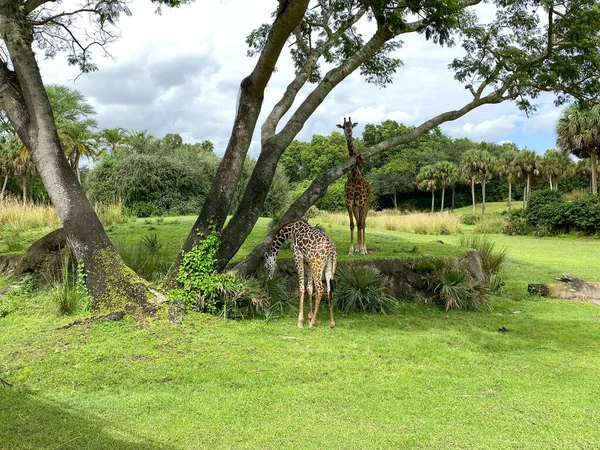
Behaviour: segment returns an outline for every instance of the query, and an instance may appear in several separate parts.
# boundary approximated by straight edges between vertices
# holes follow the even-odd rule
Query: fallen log
[[[570,299],[587,300],[593,303],[600,305],[600,282],[587,282],[571,275],[565,273],[560,277],[554,279],[563,283],[541,284],[528,284],[528,292],[546,297],[551,297],[565,299]]]

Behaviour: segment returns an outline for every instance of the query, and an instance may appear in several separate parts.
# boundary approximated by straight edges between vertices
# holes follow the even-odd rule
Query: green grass
[[[528,449],[599,448],[600,392],[594,377],[600,364],[600,308],[586,302],[560,301],[528,296],[525,289],[528,282],[549,282],[563,271],[591,281],[600,281],[600,240],[589,238],[545,238],[491,235],[497,246],[507,248],[507,263],[502,275],[507,282],[506,297],[492,297],[492,313],[445,311],[433,306],[402,304],[397,312],[386,316],[336,313],[336,329],[327,328],[327,309],[322,306],[317,328],[298,330],[294,316],[270,321],[231,322],[192,312],[179,327],[155,319],[141,325],[129,321],[101,322],[58,330],[83,315],[55,318],[41,295],[11,297],[7,315],[0,317],[0,376],[14,385],[0,391],[0,449],[192,449],[215,448],[425,448],[430,449],[509,448]],[[431,255],[453,256],[466,250],[457,246],[460,236],[429,236],[367,229],[368,258]],[[146,233],[156,233],[165,247],[175,255],[196,218],[143,219],[111,227],[110,237],[134,244]],[[336,243],[341,260],[363,258],[347,256],[348,227],[321,223]],[[269,223],[261,219],[243,251],[262,239]],[[288,249],[280,257],[290,257]],[[0,288],[8,283],[0,278]]]
[[[500,214],[503,212],[508,210],[507,202],[486,202],[486,214]],[[472,214],[472,205],[467,206],[455,209],[453,212],[459,214]],[[513,200],[512,205],[512,209],[518,209],[522,208],[522,201],[517,201]],[[481,203],[476,203],[476,214],[481,215],[482,205]]]

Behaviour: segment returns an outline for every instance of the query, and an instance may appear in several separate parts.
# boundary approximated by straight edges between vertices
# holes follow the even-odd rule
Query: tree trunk
[[[549,179],[550,189],[552,192],[553,188],[552,176],[548,176],[550,177],[547,179]]]
[[[28,181],[29,189],[29,202],[32,203],[33,203],[33,181],[34,175],[33,177],[33,172],[29,172],[29,183]]]
[[[9,176],[9,171],[7,170],[5,174],[4,180],[0,194],[0,199],[3,199],[6,189],[7,183]]]
[[[300,23],[309,4],[309,0],[292,0],[280,4],[282,9],[278,13],[263,49],[253,71],[241,84],[237,111],[231,136],[211,187],[199,215],[182,248],[168,272],[165,282],[165,287],[174,287],[178,284],[176,279],[183,253],[188,252],[199,242],[200,236],[208,235],[211,225],[220,233],[228,215],[236,188],[239,181],[245,159],[261,109],[266,86],[271,77],[280,54],[290,35]],[[246,235],[241,238],[241,243],[245,239]],[[227,242],[223,237],[222,244]],[[240,237],[236,236],[236,243]]]
[[[595,149],[590,153],[591,164],[591,168],[592,174],[591,178],[592,184],[592,193],[593,195],[597,195],[597,157]]]
[[[394,191],[393,198],[394,209],[397,210],[398,210],[397,201],[397,195],[396,191]]]
[[[434,195],[435,191],[433,188],[431,191],[432,195],[431,212],[432,213],[434,213],[434,200],[435,202]]]
[[[482,217],[484,216],[485,212],[485,207],[486,189],[486,183],[485,176],[482,181]]]
[[[451,186],[452,193],[451,198],[451,208],[454,209],[455,207],[455,185]]]
[[[87,285],[93,300],[91,308],[95,310],[124,310],[129,313],[148,313],[157,309],[153,301],[161,297],[153,292],[145,281],[135,275],[124,263],[112,246],[94,210],[77,180],[61,148],[52,111],[32,48],[33,34],[24,17],[25,9],[9,8],[0,10],[0,34],[8,50],[14,71],[9,69],[5,62],[0,62],[0,85],[4,86],[0,93],[0,101],[11,123],[28,150],[66,232],[71,246],[77,258],[84,264]]]
[[[508,184],[508,210],[510,213],[512,206],[512,183],[509,177]]]
[[[445,185],[442,186],[441,201],[441,212],[445,211],[444,210],[445,191]]]
[[[472,202],[472,214],[475,215],[476,213],[475,193],[475,177],[472,176],[471,178],[471,182]]]
[[[530,179],[530,174],[528,173],[527,175],[526,186],[524,191],[523,208],[526,208],[527,206],[527,202],[529,197]]]

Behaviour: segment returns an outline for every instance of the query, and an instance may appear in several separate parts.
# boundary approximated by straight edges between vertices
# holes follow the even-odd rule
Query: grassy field
[[[600,364],[600,308],[590,303],[542,299],[526,295],[527,282],[547,282],[564,271],[591,281],[600,281],[599,240],[588,238],[545,238],[493,235],[496,244],[507,248],[508,260],[503,276],[507,284],[504,297],[494,297],[492,313],[447,312],[436,307],[405,303],[395,315],[336,315],[336,329],[329,330],[322,316],[317,328],[299,330],[293,317],[264,321],[229,322],[198,313],[189,313],[180,327],[156,319],[140,325],[130,321],[97,323],[58,329],[84,315],[54,317],[44,294],[11,296],[12,310],[0,320],[0,376],[14,384],[0,392],[0,449],[190,449],[213,448],[519,448],[599,448],[600,391],[594,377]],[[372,252],[367,258],[460,254],[459,236],[430,236],[367,228],[367,245]],[[140,219],[108,228],[112,239],[126,247],[139,241],[144,234],[155,233],[168,254],[175,254],[195,218],[180,217],[161,219]],[[349,229],[320,217],[310,222],[320,223],[337,244],[341,260],[355,258],[347,255]],[[242,252],[261,240],[270,222],[261,220]]]
[[[499,214],[508,210],[507,202],[486,202],[486,214]],[[472,214],[472,206],[470,205],[453,210],[454,213],[459,214]],[[517,209],[522,208],[522,201],[512,201],[512,208]],[[482,207],[482,203],[476,203],[476,214],[481,214]]]

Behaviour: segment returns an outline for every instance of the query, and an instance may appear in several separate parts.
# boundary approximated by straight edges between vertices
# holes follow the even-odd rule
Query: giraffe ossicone
[[[308,265],[309,269],[306,274],[307,283],[306,288],[309,301],[309,313],[310,327],[315,325],[321,299],[324,291],[322,279],[324,273],[330,312],[330,325],[332,329],[335,325],[333,314],[333,292],[335,284],[333,279],[337,263],[337,253],[335,245],[329,236],[319,229],[311,226],[303,219],[296,219],[282,225],[273,235],[269,252],[265,253],[265,270],[269,278],[273,277],[276,267],[276,260],[279,249],[288,240],[292,241],[291,247],[298,275],[299,291],[299,306],[298,327],[303,328],[304,322],[304,295],[305,291],[304,274],[304,263]],[[315,307],[314,312],[312,300],[313,286],[315,294]]]

